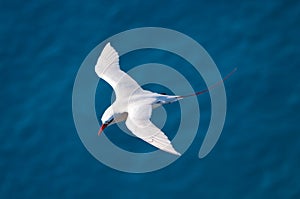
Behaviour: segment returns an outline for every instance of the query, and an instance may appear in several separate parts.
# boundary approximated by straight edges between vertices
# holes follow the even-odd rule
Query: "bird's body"
[[[172,103],[179,100],[180,98],[179,96],[175,96],[165,95],[160,94],[151,92],[146,92],[142,93],[132,94],[129,101],[119,100],[118,99],[108,108],[113,110],[114,116],[114,123],[120,122],[126,120],[128,116],[128,112],[132,109],[136,108],[142,105],[151,105],[153,110],[154,109],[155,109],[162,105]]]
[[[152,145],[162,150],[177,155],[181,155],[173,147],[170,141],[165,134],[150,121],[150,118],[152,113],[152,109],[156,108],[164,104],[171,103],[177,101],[182,98],[179,96],[173,96],[160,94],[144,90],[128,75],[119,68],[119,58],[118,54],[109,42],[104,48],[99,58],[95,67],[96,74],[112,86],[116,94],[116,100],[111,106],[106,109],[101,119],[103,124],[100,129],[99,134],[109,125],[120,122],[125,121],[128,128],[134,135],[142,139]]]

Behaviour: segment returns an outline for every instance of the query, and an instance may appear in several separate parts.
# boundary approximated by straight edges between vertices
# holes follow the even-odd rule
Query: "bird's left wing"
[[[152,107],[151,105],[147,105],[135,106],[134,105],[129,108],[128,113],[128,117],[126,121],[126,125],[131,132],[135,135],[141,139],[154,146],[160,149],[169,153],[177,155],[181,155],[180,153],[175,150],[167,136],[158,128],[150,121],[150,119],[152,111]]]
[[[116,94],[116,96],[121,98],[128,97],[128,95],[133,93],[134,92],[139,92],[144,90],[139,86],[135,80],[130,77],[130,76],[120,69],[119,62],[119,56],[116,50],[112,47],[110,43],[107,43],[103,50],[102,51],[97,61],[97,63],[95,67],[95,71],[97,75],[108,83],[112,86]]]

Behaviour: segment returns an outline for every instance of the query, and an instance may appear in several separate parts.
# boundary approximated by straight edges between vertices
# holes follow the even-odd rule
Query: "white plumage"
[[[95,67],[95,71],[97,75],[111,85],[116,94],[116,100],[104,113],[102,117],[102,125],[99,132],[100,134],[106,126],[126,120],[126,125],[131,132],[139,138],[156,147],[164,151],[177,155],[182,155],[175,150],[167,136],[149,120],[152,113],[152,109],[164,104],[174,102],[182,98],[178,96],[172,96],[159,94],[144,90],[128,75],[120,69],[119,62],[119,56],[115,49],[108,43],[104,48],[99,58]]]

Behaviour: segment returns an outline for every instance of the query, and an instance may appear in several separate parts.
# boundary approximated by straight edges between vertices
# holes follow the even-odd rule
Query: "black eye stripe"
[[[107,124],[111,123],[114,119],[115,118],[112,118],[105,123]]]

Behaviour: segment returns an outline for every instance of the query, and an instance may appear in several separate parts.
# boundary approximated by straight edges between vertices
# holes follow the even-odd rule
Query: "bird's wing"
[[[126,121],[126,125],[131,132],[135,135],[141,139],[158,148],[169,153],[177,155],[182,155],[176,151],[173,147],[170,141],[166,135],[150,121],[150,119],[152,111],[152,106],[150,105],[144,105],[140,106],[136,105],[132,105],[128,110],[128,117]]]
[[[97,63],[95,67],[95,71],[97,75],[108,83],[112,86],[115,92],[117,97],[127,97],[131,94],[138,92],[143,91],[141,87],[137,84],[138,83],[123,71],[120,69],[119,62],[119,56],[115,49],[108,42],[102,51],[98,59]]]

